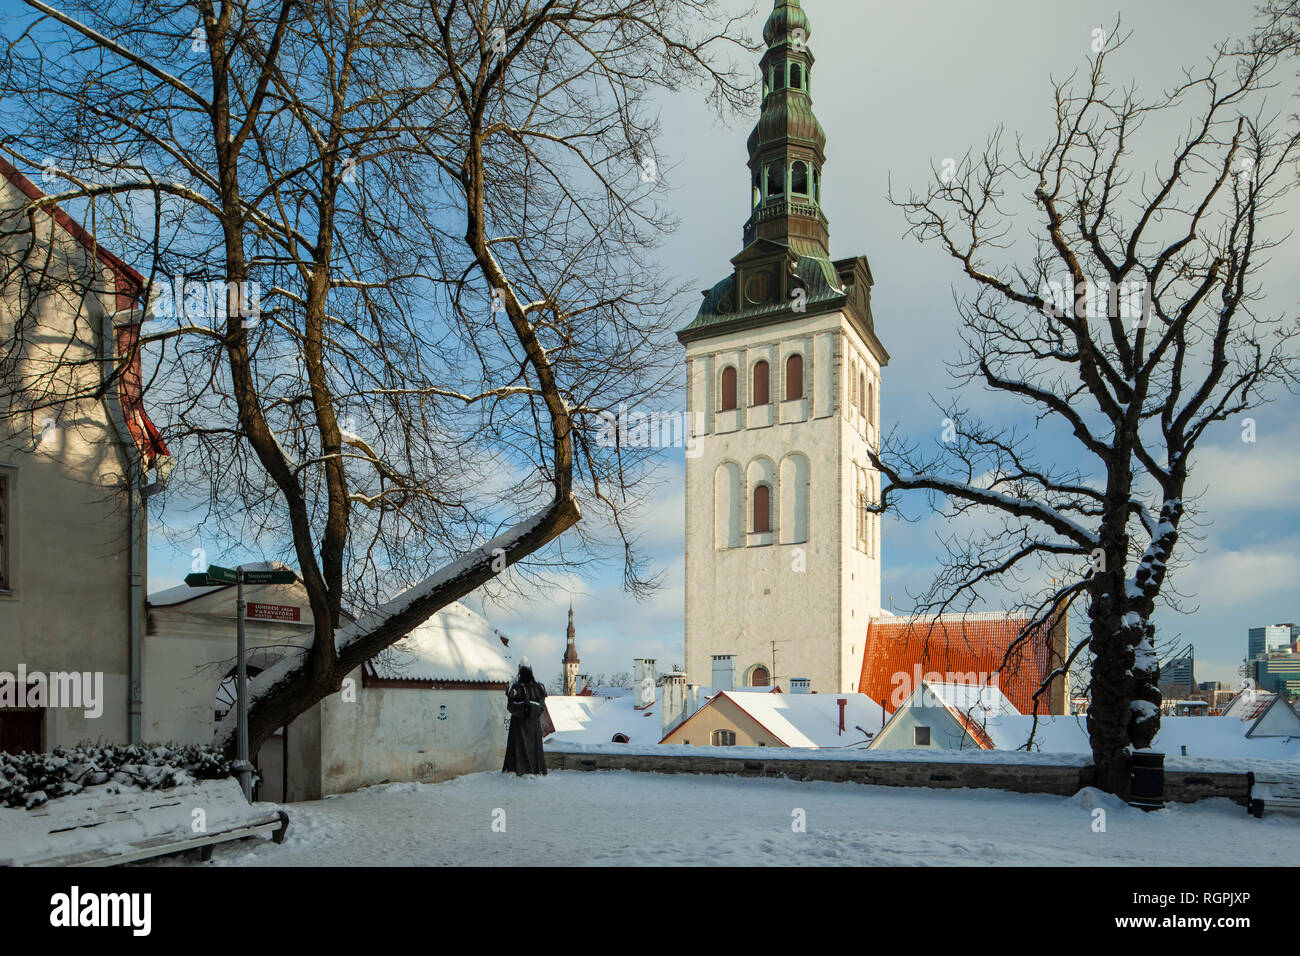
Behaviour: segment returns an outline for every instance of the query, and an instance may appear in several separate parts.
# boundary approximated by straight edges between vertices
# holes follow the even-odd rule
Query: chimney
[[[839,710],[839,734],[843,735],[846,728],[846,721],[845,716],[847,703],[847,699],[843,698],[838,698],[837,702]]]
[[[645,710],[654,705],[656,700],[655,687],[656,674],[655,669],[655,659],[634,659],[634,676],[633,689],[634,709],[639,710]]]
[[[811,690],[811,680],[808,678],[790,678],[790,693],[795,694],[809,694]]]
[[[700,684],[696,683],[687,684],[687,695],[689,715],[693,714],[700,709]]]
[[[712,683],[715,691],[734,691],[734,677],[735,655],[712,655]]]
[[[685,706],[686,674],[675,672],[664,675],[663,688],[662,731],[665,736],[683,721],[688,716],[685,712]]]

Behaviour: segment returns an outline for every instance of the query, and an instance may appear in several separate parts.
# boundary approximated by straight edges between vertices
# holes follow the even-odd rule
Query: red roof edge
[[[131,356],[120,380],[119,398],[129,429],[142,457],[146,469],[151,468],[159,458],[170,454],[159,430],[144,410],[141,358],[137,348],[141,325],[138,321],[117,327],[115,347],[118,357]],[[144,289],[144,278],[137,271],[100,245],[90,233],[58,205],[51,205],[44,208],[58,224],[111,271],[113,275],[114,311],[119,312],[132,310],[139,303]],[[0,173],[29,199],[38,200],[48,196],[4,157],[0,155]]]

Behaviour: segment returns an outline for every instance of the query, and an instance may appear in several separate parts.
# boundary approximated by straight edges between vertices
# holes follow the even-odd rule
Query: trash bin
[[[1164,753],[1146,749],[1133,751],[1131,761],[1131,796],[1129,804],[1146,811],[1161,809],[1165,807],[1164,790]]]

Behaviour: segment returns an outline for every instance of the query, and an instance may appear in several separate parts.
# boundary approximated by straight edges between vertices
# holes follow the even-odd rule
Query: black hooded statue
[[[542,742],[542,718],[546,693],[544,687],[535,680],[531,667],[521,663],[517,679],[507,690],[508,710],[511,715],[503,769],[503,773],[512,772],[519,774],[546,774]]]

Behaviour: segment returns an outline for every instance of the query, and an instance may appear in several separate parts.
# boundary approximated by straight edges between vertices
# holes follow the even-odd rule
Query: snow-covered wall
[[[336,694],[322,701],[320,709],[321,785],[322,794],[345,792],[374,784],[405,781],[438,782],[468,773],[502,768],[508,723],[504,692],[498,689],[446,690],[423,688],[362,687],[360,671],[353,674],[358,689],[353,703]]]

